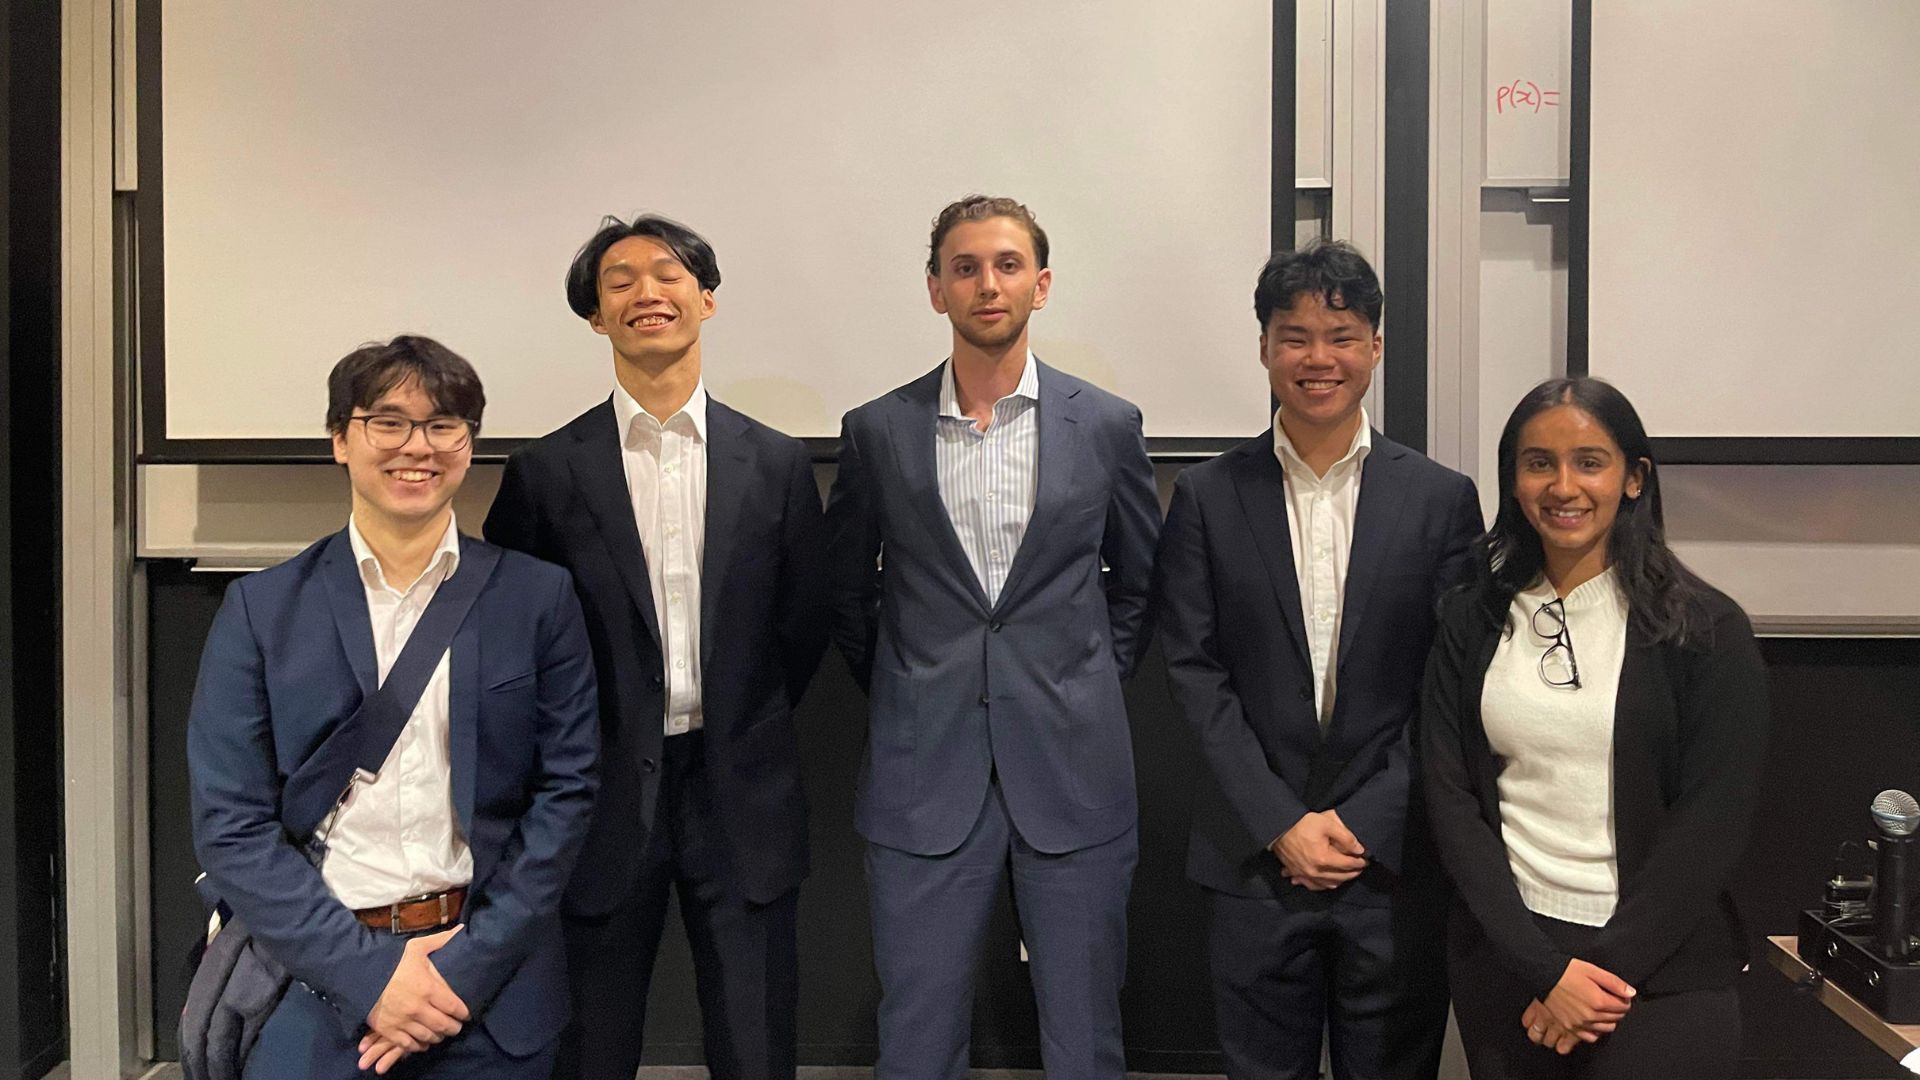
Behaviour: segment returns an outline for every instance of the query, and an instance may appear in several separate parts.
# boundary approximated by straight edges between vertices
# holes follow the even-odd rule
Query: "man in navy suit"
[[[1028,318],[1046,303],[1052,279],[1046,237],[1026,207],[1010,199],[972,196],[948,206],[934,222],[927,272],[931,303],[953,326],[952,356],[928,374],[846,414],[829,508],[836,640],[870,697],[869,744],[858,782],[855,823],[866,840],[876,966],[881,980],[878,1077],[959,1078],[967,1067],[973,978],[996,889],[1008,874],[1035,987],[1045,1067],[1051,1076],[1119,1078],[1124,1072],[1118,996],[1125,972],[1125,912],[1137,852],[1136,803],[1130,736],[1120,685],[1142,650],[1158,507],[1137,408],[1038,361],[1028,349]]]
[[[485,529],[490,540],[564,565],[574,574],[600,676],[604,774],[591,834],[563,905],[575,1018],[562,1043],[556,1077],[631,1080],[639,1066],[647,993],[672,889],[676,891],[693,952],[707,1067],[716,1080],[794,1076],[797,1035],[797,891],[808,870],[807,819],[792,715],[827,643],[820,494],[805,445],[713,400],[703,384],[701,327],[713,315],[720,274],[711,246],[690,229],[657,215],[626,222],[610,217],[578,253],[566,279],[570,308],[612,345],[612,397],[511,457]]]
[[[1160,543],[1155,597],[1175,702],[1196,730],[1214,782],[1198,801],[1189,847],[1188,875],[1208,891],[1217,1025],[1230,1076],[1237,1080],[1317,1077],[1323,1027],[1328,1030],[1338,1080],[1435,1076],[1447,1012],[1442,936],[1446,893],[1410,781],[1409,741],[1440,593],[1461,579],[1482,519],[1473,482],[1370,429],[1362,400],[1382,353],[1380,284],[1363,257],[1348,244],[1319,242],[1269,260],[1254,292],[1262,362],[1278,407],[1272,429],[1179,477]]]
[[[542,1078],[567,1009],[558,904],[591,815],[598,741],[595,682],[582,615],[565,571],[460,535],[450,504],[468,469],[485,397],[468,363],[430,339],[405,337],[352,352],[332,370],[327,426],[352,488],[349,526],[273,568],[231,585],[205,647],[187,735],[196,852],[217,893],[294,980],[246,1061],[247,1078],[345,1080],[366,1068],[413,1077]],[[300,799],[285,783],[383,680],[437,591],[463,573],[488,576],[376,776],[360,775],[321,823],[325,856],[310,862],[306,835],[289,835]]]

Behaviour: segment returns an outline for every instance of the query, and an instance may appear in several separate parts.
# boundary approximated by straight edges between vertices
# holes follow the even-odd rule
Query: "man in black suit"
[[[1410,737],[1439,594],[1462,577],[1483,522],[1473,482],[1370,429],[1362,401],[1382,352],[1380,282],[1363,257],[1348,244],[1322,242],[1269,259],[1254,293],[1262,359],[1278,409],[1272,429],[1179,477],[1159,548],[1156,596],[1174,698],[1197,733],[1214,782],[1198,799],[1187,871],[1208,892],[1217,1025],[1231,1078],[1289,1080],[1316,1076],[1324,1025],[1338,1080],[1431,1077],[1437,1072],[1447,1012],[1443,948],[1445,891],[1418,806],[1410,797]]]
[[[613,397],[512,456],[485,528],[488,539],[563,565],[573,572],[599,674],[603,745],[601,789],[591,830],[562,907],[575,1018],[562,1041],[556,1077],[631,1080],[639,1065],[647,990],[672,888],[676,889],[693,952],[708,1068],[719,1079],[793,1076],[796,1065],[796,889],[808,870],[806,815],[792,715],[826,644],[824,534],[819,493],[804,445],[709,398],[702,379],[701,326],[713,314],[720,271],[707,241],[678,223],[648,214],[628,223],[610,217],[576,256],[566,279],[569,306],[613,345]]]

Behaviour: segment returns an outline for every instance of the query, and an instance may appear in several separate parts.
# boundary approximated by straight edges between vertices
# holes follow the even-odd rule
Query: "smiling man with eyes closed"
[[[796,891],[808,868],[806,816],[792,716],[826,642],[821,504],[804,445],[710,398],[702,376],[701,327],[713,314],[720,275],[713,250],[699,234],[669,219],[646,214],[628,222],[609,217],[572,262],[565,284],[569,307],[612,345],[613,396],[510,458],[486,528],[489,539],[569,567],[575,575],[600,676],[604,744],[602,788],[588,842],[562,907],[575,1017],[561,1044],[556,1077],[631,1080],[639,1066],[648,985],[673,890],[693,947],[708,1069],[717,1080],[792,1077],[795,1072],[797,988]]]

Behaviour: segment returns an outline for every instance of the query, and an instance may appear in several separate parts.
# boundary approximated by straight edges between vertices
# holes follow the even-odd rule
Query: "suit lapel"
[[[702,611],[701,662],[703,671],[711,667],[719,620],[719,606],[725,575],[731,564],[747,489],[753,477],[751,446],[745,437],[747,426],[742,417],[708,397],[706,506],[700,586]]]
[[[577,432],[571,460],[572,474],[632,600],[657,650],[660,634],[644,552],[633,516],[632,501],[626,482],[616,418],[610,400],[590,413]]]
[[[949,566],[983,611],[988,609],[985,593],[956,533],[940,495],[935,450],[940,379],[943,368],[939,368],[909,386],[899,395],[902,400],[890,411],[891,440],[910,502],[914,505]]]
[[[348,534],[344,529],[332,537],[324,553],[322,574],[340,643],[361,690],[362,697],[372,693],[378,684],[377,661],[364,585]]]
[[[1264,564],[1279,610],[1291,637],[1299,660],[1310,666],[1302,604],[1293,558],[1283,469],[1272,451],[1273,437],[1271,430],[1257,443],[1244,451],[1232,470],[1233,481],[1252,534],[1254,546]]]
[[[1360,493],[1354,521],[1344,595],[1339,644],[1339,665],[1343,668],[1382,568],[1407,502],[1404,490],[1406,448],[1387,439],[1376,431],[1372,435],[1373,447],[1362,466]]]
[[[1020,584],[1045,547],[1045,534],[1059,515],[1060,507],[1072,493],[1080,444],[1079,431],[1078,388],[1064,388],[1056,372],[1040,364],[1040,399],[1038,413],[1038,472],[1035,501],[1028,524],[999,595],[1000,603],[1015,595]]]

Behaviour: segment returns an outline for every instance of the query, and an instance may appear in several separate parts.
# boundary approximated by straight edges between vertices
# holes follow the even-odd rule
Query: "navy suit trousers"
[[[1046,1071],[1049,1076],[1117,1080],[1125,1074],[1119,995],[1125,976],[1127,902],[1139,851],[1136,826],[1107,842],[1061,854],[1040,853],[1024,841],[1013,824],[996,780],[990,784],[977,822],[958,850],[925,857],[870,842],[867,855],[875,954],[882,991],[878,1014],[880,1056],[875,1080],[959,1080],[967,1073],[975,976],[986,928],[1000,884],[1010,873],[1013,902],[1031,966]]]
[[[1219,1037],[1230,1080],[1312,1080],[1318,1076],[1323,1029],[1328,1034],[1335,1080],[1433,1080],[1438,1070],[1449,1008],[1442,947],[1443,903],[1420,904],[1416,897],[1390,907],[1340,902],[1290,907],[1281,900],[1236,896],[1208,889],[1211,919],[1209,943]]]
[[[663,776],[654,829],[648,837],[639,881],[633,893],[606,917],[563,919],[573,995],[573,1021],[563,1036],[555,1077],[559,1080],[632,1080],[640,1064],[647,997],[669,906],[669,889],[676,890],[694,959],[706,1065],[714,1080],[790,1080],[795,1074],[797,1027],[797,888],[766,904],[755,904],[742,896],[708,774],[703,731],[667,738],[663,754]]]
[[[357,1039],[346,1037],[333,1007],[323,1002],[297,979],[267,1022],[245,1065],[244,1080],[362,1080],[375,1074],[359,1071]],[[480,1023],[469,1023],[460,1034],[420,1054],[407,1056],[386,1075],[391,1080],[547,1080],[551,1071],[555,1044],[551,1043],[530,1057],[516,1059],[504,1053]]]

